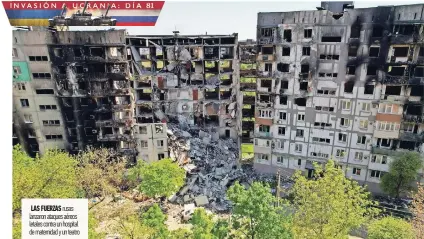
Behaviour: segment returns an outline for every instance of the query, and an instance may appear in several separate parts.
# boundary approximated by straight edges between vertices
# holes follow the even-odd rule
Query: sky
[[[156,26],[152,27],[126,27],[130,35],[171,35],[173,30],[178,30],[181,35],[216,34],[226,34],[238,33],[238,40],[256,39],[257,12],[282,12],[291,11],[314,10],[322,3],[319,1],[301,1],[258,2],[249,1],[245,2],[233,2],[229,1],[221,2],[170,2],[165,0],[165,3],[157,21]],[[355,8],[360,8],[375,7],[385,5],[401,5],[423,3],[418,0],[416,1],[354,1]],[[78,30],[92,30],[94,28],[89,29],[78,27]],[[70,30],[77,30],[76,28],[70,28]],[[106,29],[101,27],[95,29]],[[119,26],[114,28],[121,29]]]

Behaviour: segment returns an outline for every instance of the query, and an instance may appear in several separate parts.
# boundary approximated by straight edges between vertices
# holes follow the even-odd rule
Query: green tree
[[[100,197],[102,199],[107,196],[112,195],[120,191],[125,182],[124,174],[126,169],[127,159],[124,157],[118,155],[117,152],[111,149],[102,148],[98,149],[90,148],[76,156],[79,163],[78,179],[86,198]]]
[[[231,227],[239,232],[243,233],[245,237],[253,239],[256,238],[279,239],[292,238],[290,227],[291,220],[286,211],[279,207],[275,206],[277,199],[271,193],[269,187],[255,181],[247,190],[237,182],[227,190],[227,198],[232,201],[233,205],[232,219],[231,220],[232,224]]]
[[[193,226],[192,230],[194,239],[210,239],[214,238],[212,232],[214,225],[213,219],[213,215],[209,215],[203,208],[200,208],[195,210],[191,219],[190,222]]]
[[[142,223],[147,226],[151,228],[154,232],[152,238],[159,239],[164,239],[168,238],[169,230],[168,232],[167,226],[165,223],[166,219],[167,221],[167,216],[165,215],[157,204],[153,204],[146,212],[142,214]]]
[[[412,227],[409,223],[404,220],[396,218],[390,217],[386,217],[381,219],[373,221],[368,227],[368,239],[415,239],[414,233]]]
[[[295,211],[293,229],[296,238],[315,239],[337,239],[346,238],[348,234],[351,230],[359,227],[370,219],[378,211],[369,206],[375,203],[369,199],[369,193],[356,182],[346,178],[342,170],[336,167],[333,160],[329,160],[324,169],[315,162],[315,168],[317,176],[315,180],[309,180],[298,171],[294,175],[295,184],[292,189],[293,197],[293,204]]]
[[[20,146],[15,146],[13,149],[13,210],[15,213],[21,209],[21,198],[74,198],[78,196],[78,182],[76,174],[77,161],[67,153],[57,150],[49,150],[41,157],[37,156],[35,159],[31,158],[24,152]]]
[[[213,228],[212,229],[212,234],[218,239],[223,239],[227,238],[228,233],[229,235],[229,230],[230,230],[228,221],[223,219],[218,219],[215,223]]]
[[[89,213],[88,224],[88,238],[91,239],[103,238],[106,235],[103,233],[98,233],[96,230],[99,224],[98,220],[94,217],[93,213]]]
[[[193,239],[193,236],[191,231],[187,229],[186,229],[181,228],[176,230],[170,231],[169,239]]]
[[[140,191],[147,195],[149,197],[160,197],[165,196],[169,197],[184,185],[185,175],[185,170],[176,163],[169,159],[164,159],[148,164],[144,164],[141,168],[141,175],[142,181],[139,187]]]
[[[135,215],[122,216],[117,219],[117,226],[116,231],[118,232],[122,239],[151,239],[155,232],[153,229],[141,223],[140,219],[139,221],[139,216],[134,214]]]
[[[18,212],[12,220],[13,229],[12,234],[12,238],[15,239],[21,239],[22,237],[22,229],[21,216]]]
[[[419,153],[415,152],[406,152],[395,158],[393,162],[390,163],[389,172],[384,175],[381,180],[381,186],[383,190],[393,196],[399,197],[401,193],[408,192],[414,188],[410,184],[417,178],[419,169],[423,168],[422,167],[422,159]]]

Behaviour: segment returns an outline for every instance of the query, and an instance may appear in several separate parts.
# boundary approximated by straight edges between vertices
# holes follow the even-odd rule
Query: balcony
[[[254,135],[254,137],[261,138],[273,138],[273,133],[271,132],[255,132]]]
[[[420,134],[409,132],[401,131],[400,134],[399,139],[405,141],[411,141],[420,142],[424,142],[424,132],[420,132],[422,133]]]
[[[407,122],[424,123],[424,116],[411,115],[405,114],[403,116],[403,121]]]
[[[112,141],[123,141],[127,142],[132,141],[132,139],[131,135],[119,134],[103,134],[105,135],[100,134],[97,136],[97,140],[101,142]]]
[[[393,147],[393,149],[386,148],[382,148],[377,146],[372,146],[371,154],[378,154],[385,155],[393,157],[399,156],[403,153],[402,152],[396,151]]]

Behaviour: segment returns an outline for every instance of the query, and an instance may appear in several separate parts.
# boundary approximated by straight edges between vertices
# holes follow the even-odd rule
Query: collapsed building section
[[[75,153],[90,146],[113,148],[123,153],[135,156],[135,141],[133,135],[133,98],[129,78],[125,47],[125,31],[69,32],[51,32],[52,43],[48,45],[50,58],[52,67],[53,77],[56,83],[58,100],[61,108],[66,129],[66,134],[70,151]]]
[[[237,138],[239,125],[237,120],[239,108],[237,101],[239,77],[237,51],[237,34],[226,36],[182,36],[177,33],[172,36],[128,36],[127,41],[127,57],[130,67],[130,78],[134,87],[136,124],[160,122],[165,123],[175,118],[180,125],[193,125],[201,128],[216,138]]]

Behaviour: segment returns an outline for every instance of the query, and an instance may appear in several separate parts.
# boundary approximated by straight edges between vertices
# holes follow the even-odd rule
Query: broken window
[[[161,153],[159,154],[158,155],[158,160],[161,160],[165,158],[165,154]]]
[[[386,84],[385,95],[400,95],[401,93],[402,86],[401,88],[401,86],[397,86],[387,85]]]
[[[81,48],[74,48],[73,50],[75,58],[76,57],[81,57],[82,55],[82,53]]]
[[[261,31],[261,36],[265,37],[269,37],[272,36],[272,28],[262,28]]]
[[[23,91],[27,90],[26,89],[25,83],[17,83],[16,85],[18,88],[18,90]]]
[[[320,57],[320,59],[325,60],[339,60],[339,55],[327,55],[321,54]]]
[[[273,54],[273,47],[262,47],[261,52],[263,53],[261,54],[268,55]]]
[[[286,128],[284,127],[278,127],[278,134],[281,135],[285,135],[285,132]]]
[[[20,75],[21,74],[21,70],[20,66],[13,66],[13,73],[16,75]]]
[[[55,105],[39,105],[39,109],[42,110],[56,110],[57,108],[57,106]]]
[[[406,67],[389,66],[389,70],[388,71],[389,75],[394,76],[404,76],[405,71]]]
[[[60,125],[60,120],[44,120],[42,121],[44,126],[56,126]]]
[[[304,29],[304,38],[312,38],[312,29]]]
[[[32,73],[33,78],[36,79],[49,79],[51,78],[51,74],[49,73]]]
[[[287,96],[280,96],[280,105],[287,105],[287,98],[288,100]]]
[[[272,68],[272,63],[266,63],[265,66],[265,71],[268,72],[272,72],[273,71]]]
[[[352,57],[357,56],[358,46],[354,45],[350,45],[348,51],[348,56]]]
[[[421,46],[419,50],[419,55],[420,57],[424,57],[424,46]]]
[[[424,88],[424,86],[413,86],[411,89],[410,96],[423,96]]]
[[[289,72],[289,66],[291,65],[287,64],[279,63],[277,65],[277,70],[281,72]]]
[[[412,35],[414,32],[414,25],[395,25],[394,28],[393,33],[397,35],[397,34],[402,35]]]
[[[361,30],[360,26],[356,25],[351,27],[351,31],[350,38],[359,38],[360,36],[360,30]]]
[[[20,99],[21,106],[24,107],[29,107],[29,103],[28,99]]]
[[[91,56],[99,57],[103,57],[104,53],[104,51],[102,47],[92,47],[91,46],[90,51]]]
[[[350,65],[352,66],[347,66],[347,74],[350,75],[355,75],[356,70],[356,66],[354,66]]]
[[[290,56],[290,47],[283,47],[282,50],[282,56]]]
[[[382,37],[383,35],[383,28],[380,26],[376,26],[373,28],[372,37]]]
[[[285,29],[283,35],[283,39],[288,42],[291,42],[292,40],[292,30],[290,29]]]
[[[57,57],[63,57],[63,49],[61,48],[55,48],[54,51],[54,55]]]
[[[414,76],[419,77],[424,77],[424,67],[416,67],[414,72]]]
[[[393,56],[398,57],[407,57],[407,55],[408,57],[409,47],[394,47],[394,51]]]
[[[377,75],[377,67],[368,65],[367,70],[367,75]]]
[[[272,80],[267,80],[263,79],[259,82],[261,83],[260,86],[266,88],[271,88],[272,84]]]
[[[281,88],[284,89],[288,89],[289,83],[288,81],[282,81],[281,84]]]
[[[59,140],[63,138],[63,136],[61,135],[45,135],[47,141],[48,140]]]
[[[323,36],[321,40],[321,42],[340,42],[342,41],[342,37],[338,36]]]
[[[354,81],[349,81],[345,83],[344,86],[344,92],[347,93],[353,93],[353,91],[355,83]]]
[[[303,47],[302,50],[302,55],[305,56],[310,56],[310,52],[311,48],[309,47]]]
[[[378,57],[379,55],[380,47],[370,47],[369,52],[369,56],[372,57]]]
[[[36,89],[36,94],[45,94],[43,95],[48,94],[54,94],[54,90],[52,89]]]
[[[12,55],[12,57],[18,57],[18,52],[16,48],[13,48]]]
[[[307,90],[308,88],[308,82],[300,82],[299,85],[299,90]]]
[[[306,106],[306,103],[307,99],[305,98],[296,98],[294,102],[296,105],[301,106]]]
[[[296,137],[303,137],[304,135],[304,130],[302,129],[296,129]]]
[[[270,132],[270,126],[264,125],[260,125],[259,128],[259,132],[263,132],[268,133]]]
[[[374,87],[376,86],[370,84],[369,85],[365,85],[364,88],[364,94],[368,94],[372,95],[374,91]]]
[[[301,73],[309,73],[309,65],[303,64],[305,65],[301,65]]]
[[[48,57],[46,56],[29,56],[29,61],[48,61]]]

